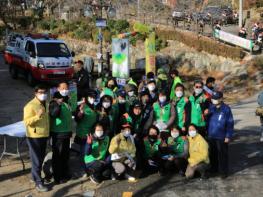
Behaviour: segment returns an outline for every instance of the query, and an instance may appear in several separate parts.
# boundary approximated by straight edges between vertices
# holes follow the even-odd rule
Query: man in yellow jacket
[[[201,135],[197,133],[196,126],[192,124],[189,127],[188,132],[189,138],[188,136],[189,144],[189,153],[188,164],[185,175],[187,179],[193,178],[196,171],[197,171],[201,174],[201,178],[206,178],[206,177],[205,173],[209,166],[210,161],[209,160],[208,144],[205,140]]]
[[[135,159],[136,149],[133,136],[132,137],[131,131],[131,127],[128,123],[124,123],[121,127],[121,133],[118,134],[112,138],[109,148],[109,152],[111,155],[112,167],[114,171],[113,170],[112,178],[113,180],[124,174],[126,178],[130,181],[135,181],[135,179],[132,175],[134,172],[136,165]]]
[[[46,148],[47,140],[49,136],[49,120],[48,109],[46,105],[47,95],[47,91],[46,87],[40,85],[35,88],[35,98],[28,102],[24,108],[24,116],[23,120],[26,127],[26,131],[27,141],[29,148],[29,152],[31,160],[32,165],[31,170],[32,178],[36,185],[36,189],[41,192],[45,192],[49,190],[43,183],[41,178],[41,174],[42,166],[44,160]]]

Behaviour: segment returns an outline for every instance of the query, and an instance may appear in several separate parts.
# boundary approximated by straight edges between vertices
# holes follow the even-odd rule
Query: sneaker
[[[37,186],[36,184],[36,190],[38,190],[40,192],[47,192],[48,190],[48,188],[42,184],[38,184]]]
[[[263,142],[263,136],[261,136],[260,141],[261,142]]]
[[[132,182],[136,181],[136,178],[132,176],[131,176],[126,173],[125,175],[125,179],[127,179],[127,180]]]
[[[92,183],[93,182],[95,184],[100,184],[102,182],[100,180],[93,175],[92,175],[89,177]]]

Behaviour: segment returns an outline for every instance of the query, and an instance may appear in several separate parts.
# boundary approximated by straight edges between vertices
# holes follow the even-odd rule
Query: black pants
[[[172,161],[166,160],[164,166],[165,170],[170,171],[175,170],[179,172],[180,171],[185,172],[187,167],[187,160],[183,158],[176,158],[176,159]]]
[[[211,167],[211,172],[215,172],[215,173],[219,172],[222,175],[227,175],[228,173],[228,144],[223,142],[225,141],[223,140],[213,139],[209,138],[209,145],[210,151],[209,151]]]
[[[102,161],[98,160],[91,162],[86,164],[86,170],[89,175],[93,175],[96,178],[102,180],[104,178],[109,178],[111,173],[110,170],[109,165]]]
[[[68,173],[68,166],[70,147],[70,135],[66,135],[62,136],[53,134],[52,137],[52,150],[53,154],[52,159],[52,164],[54,180],[57,181],[59,181],[67,178],[69,174]]]
[[[31,169],[31,173],[33,181],[37,184],[41,184],[42,183],[41,174],[42,166],[45,156],[46,147],[48,138],[27,138],[27,142],[29,149],[29,153],[31,160],[32,165]]]

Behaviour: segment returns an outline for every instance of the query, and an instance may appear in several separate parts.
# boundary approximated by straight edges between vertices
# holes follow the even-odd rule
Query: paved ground
[[[236,124],[235,140],[230,144],[230,177],[225,180],[215,177],[203,182],[196,179],[188,183],[184,183],[183,179],[177,175],[172,175],[164,177],[160,177],[156,174],[140,180],[136,183],[129,183],[126,181],[107,181],[97,187],[86,178],[79,178],[72,180],[65,184],[56,186],[50,185],[52,191],[44,194],[40,194],[34,190],[34,184],[30,183],[30,166],[26,144],[22,145],[23,158],[26,160],[26,171],[21,171],[22,167],[18,159],[11,157],[5,157],[0,170],[0,196],[11,197],[19,197],[28,195],[37,196],[52,196],[56,197],[67,196],[81,196],[85,191],[97,189],[96,196],[108,196],[113,197],[122,196],[122,192],[132,192],[134,196],[170,196],[174,197],[183,196],[196,196],[221,197],[228,196],[232,197],[241,196],[263,196],[262,180],[263,178],[263,147],[259,140],[259,119],[253,114],[256,107],[256,95],[232,106]],[[29,87],[23,79],[13,80],[9,77],[7,67],[2,63],[0,63],[0,96],[1,100],[0,105],[0,126],[12,123],[22,119],[22,110],[24,105],[31,97],[33,89]],[[76,155],[72,154],[70,164],[72,173],[78,176],[82,173],[75,174],[79,171],[78,161]],[[0,151],[3,146],[2,137],[0,137]],[[14,142],[10,141],[11,147],[14,150]]]

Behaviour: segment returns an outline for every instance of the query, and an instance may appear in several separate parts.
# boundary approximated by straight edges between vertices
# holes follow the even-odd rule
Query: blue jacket
[[[234,122],[233,117],[231,110],[229,106],[223,103],[222,103],[220,107],[221,108],[216,108],[216,106],[215,105],[211,105],[209,109],[208,129],[208,137],[214,139],[224,140],[226,138],[232,138],[234,126]]]

